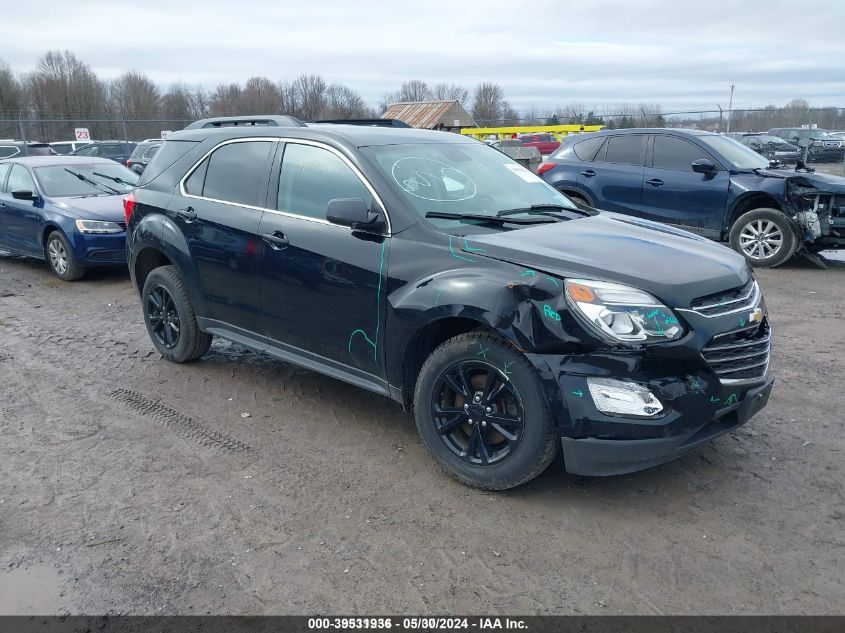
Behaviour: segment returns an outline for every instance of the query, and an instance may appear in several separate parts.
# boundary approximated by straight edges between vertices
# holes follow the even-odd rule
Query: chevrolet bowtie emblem
[[[761,322],[763,318],[763,311],[759,308],[755,308],[749,315],[749,322]]]

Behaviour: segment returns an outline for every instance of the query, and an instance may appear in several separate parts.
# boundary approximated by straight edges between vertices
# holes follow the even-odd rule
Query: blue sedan
[[[126,228],[122,197],[133,189],[138,180],[138,175],[121,165],[106,159],[68,156],[22,158],[0,161],[0,249],[46,260],[55,274],[63,280],[70,281],[82,278],[88,267],[126,265]]]

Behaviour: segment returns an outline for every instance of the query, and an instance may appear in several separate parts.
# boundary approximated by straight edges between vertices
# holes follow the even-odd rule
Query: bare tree
[[[467,107],[469,103],[469,90],[466,88],[457,84],[438,83],[434,88],[432,92],[432,98],[439,100],[454,100],[459,102],[462,106]]]
[[[318,75],[309,75],[303,74],[296,78],[291,85],[291,89],[296,106],[293,115],[303,119],[312,121],[320,117],[320,115],[325,105],[326,93],[326,84],[322,77]]]
[[[51,51],[40,58],[36,70],[29,77],[27,83],[34,111],[41,116],[62,115],[73,118],[106,112],[106,91],[104,85],[90,67],[76,58],[71,52],[67,51]]]
[[[432,92],[427,83],[421,80],[411,80],[402,83],[399,93],[399,100],[405,102],[415,102],[428,100],[432,98]]]
[[[242,90],[239,84],[232,83],[227,85],[223,84],[218,85],[210,95],[209,100],[209,112],[211,116],[236,116],[244,113],[240,110],[240,101]]]
[[[283,98],[278,86],[265,77],[256,76],[248,79],[240,95],[239,102],[241,112],[245,114],[281,114],[283,110]]]
[[[12,71],[11,67],[2,60],[0,60],[0,116],[11,117],[16,117],[22,114],[25,109],[26,96],[25,91],[21,83]]]
[[[118,78],[110,82],[108,86],[108,98],[110,109],[113,113],[123,118],[133,118],[154,117],[159,114],[161,97],[159,89],[150,79],[143,74],[133,70],[126,72]]]
[[[325,103],[324,108],[321,114],[321,118],[346,119],[367,116],[368,110],[362,97],[349,87],[335,83],[327,87],[325,94]]]
[[[493,124],[500,121],[504,118],[506,108],[509,109],[509,106],[505,100],[503,90],[499,85],[489,82],[484,82],[477,86],[474,93],[472,112],[474,118],[479,125],[488,124]]]

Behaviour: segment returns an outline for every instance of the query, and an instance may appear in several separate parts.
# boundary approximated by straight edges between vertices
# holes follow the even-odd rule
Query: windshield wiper
[[[571,207],[555,204],[533,204],[527,207],[504,210],[497,213],[497,217],[504,217],[519,214],[547,215],[551,212],[556,211],[569,211],[584,215],[591,215],[586,211],[576,207]]]
[[[425,218],[432,218],[462,220],[473,220],[491,223],[502,224],[508,223],[515,224],[526,224],[524,225],[558,222],[562,220],[551,216],[545,215],[541,217],[525,218],[516,218],[486,215],[482,214],[448,213],[450,212],[436,212],[432,211],[425,214]]]
[[[108,179],[119,184],[123,184],[125,185],[134,187],[134,183],[125,180],[121,178],[104,174],[97,172],[92,172],[92,175]]]
[[[118,190],[103,184],[97,182],[81,173],[75,171],[67,168],[64,169],[64,170],[79,179],[86,183],[103,191],[118,194],[123,193]]]

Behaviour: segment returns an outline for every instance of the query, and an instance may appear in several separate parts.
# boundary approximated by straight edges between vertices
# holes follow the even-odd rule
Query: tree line
[[[112,80],[102,80],[92,68],[69,51],[49,51],[39,58],[32,72],[18,75],[0,59],[0,119],[62,119],[75,122],[98,118],[128,120],[152,119],[179,123],[212,116],[230,116],[250,114],[289,114],[305,120],[379,117],[391,103],[410,101],[457,100],[470,112],[479,126],[566,124],[603,125],[610,128],[682,126],[727,130],[727,110],[692,113],[665,113],[658,103],[624,104],[603,107],[603,111],[577,103],[562,104],[552,109],[531,107],[517,113],[506,98],[502,86],[492,82],[483,82],[473,87],[452,83],[431,84],[419,79],[404,81],[396,91],[385,94],[375,107],[368,105],[359,93],[345,84],[328,82],[318,74],[303,74],[291,80],[277,82],[262,76],[249,77],[244,83],[220,84],[212,89],[176,83],[163,89],[142,72],[131,70]],[[822,128],[845,129],[845,108],[812,108],[806,100],[796,99],[782,107],[772,105],[753,110],[736,110],[731,115],[731,129],[737,131],[758,131],[776,127],[815,124]],[[6,124],[1,132],[14,134],[17,127]],[[121,134],[113,125],[99,134]],[[56,136],[44,128],[42,135]],[[160,126],[150,124],[150,133]]]

